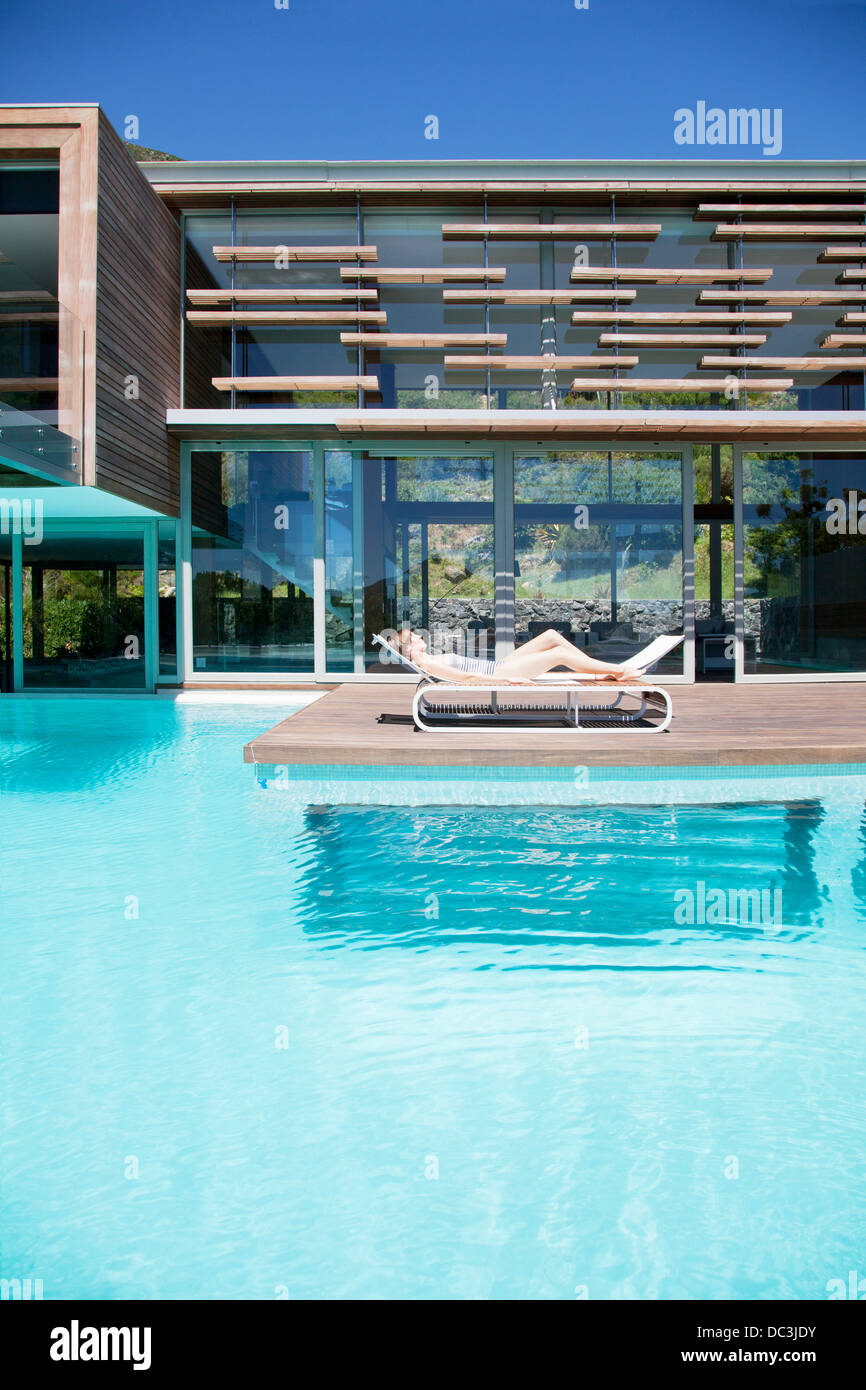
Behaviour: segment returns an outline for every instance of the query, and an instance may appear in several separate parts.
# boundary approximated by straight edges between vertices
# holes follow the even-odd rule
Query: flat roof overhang
[[[487,194],[519,203],[545,198],[607,198],[617,193],[645,203],[674,204],[699,196],[745,192],[779,195],[787,193],[849,193],[866,191],[866,162],[861,160],[673,159],[542,159],[222,161],[144,161],[139,166],[160,197],[175,207],[204,207],[218,205],[233,197],[252,205],[265,206],[281,198],[350,201],[359,194],[377,202],[420,199],[475,200]]]
[[[243,439],[320,439],[342,441],[363,437],[458,440],[592,440],[619,439],[630,442],[694,441],[804,444],[813,441],[866,443],[866,411],[835,412],[692,410],[515,410],[511,411],[364,409],[260,409],[168,410],[166,420],[168,432],[178,438],[219,442]]]

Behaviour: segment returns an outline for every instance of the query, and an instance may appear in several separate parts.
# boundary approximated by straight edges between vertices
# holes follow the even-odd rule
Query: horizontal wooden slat
[[[46,291],[34,291],[5,290],[0,292],[0,302],[7,303],[37,303],[56,302],[56,297]]]
[[[387,322],[386,311],[341,310],[321,312],[312,311],[248,310],[221,311],[187,310],[186,317],[189,323],[199,326],[220,326],[233,324],[243,326],[295,326],[326,327],[347,323],[358,322],[383,324]]]
[[[357,300],[374,301],[378,299],[378,290],[374,288],[327,288],[253,289],[187,289],[187,296],[192,304],[205,305],[228,303],[264,303],[268,304],[295,303],[340,302]]]
[[[629,311],[606,311],[582,310],[572,313],[572,324],[579,326],[590,324],[617,324],[622,323],[640,325],[730,324],[781,325],[792,320],[792,313],[784,311],[685,311],[681,312]]]
[[[513,223],[443,223],[442,234],[445,240],[469,240],[473,239],[563,241],[582,240],[609,240],[615,237],[619,240],[654,240],[662,230],[661,224],[651,223],[575,223],[569,224]]]
[[[838,216],[861,215],[866,217],[866,203],[792,203],[784,204],[762,203],[700,203],[694,215],[695,220],[714,220],[743,215],[772,218],[779,217],[784,220],[806,218],[813,216]]]
[[[571,384],[571,389],[577,391],[610,390],[645,393],[723,392],[730,386],[730,378],[722,378],[691,381],[686,379],[622,378],[597,379],[587,378],[575,379]],[[742,384],[753,390],[757,389],[778,392],[789,390],[793,385],[793,379],[753,379]]]
[[[863,282],[866,278],[866,269],[847,269],[835,279],[837,284],[845,284],[853,282]]]
[[[212,378],[215,389],[223,391],[234,389],[246,392],[269,392],[301,390],[306,391],[354,391],[360,388],[365,391],[378,391],[379,385],[376,376],[287,376],[253,377],[236,376]]]
[[[843,314],[840,321],[843,325],[860,324],[866,324],[866,312],[862,311],[851,311]]]
[[[866,357],[835,357],[805,356],[801,357],[765,356],[736,356],[708,355],[701,359],[700,366],[707,369],[732,368],[781,370],[803,372],[835,370],[866,370]]]
[[[596,280],[606,280],[666,285],[671,284],[698,285],[706,283],[740,281],[747,283],[763,283],[770,279],[773,273],[772,268],[757,269],[662,268],[621,266],[615,267],[599,267],[579,266],[572,269],[570,278],[573,283]]]
[[[445,368],[460,369],[493,368],[506,371],[552,371],[586,369],[609,369],[613,367],[630,368],[638,364],[638,356],[588,356],[542,355],[528,356],[463,355],[445,357]]]
[[[847,246],[831,247],[825,248],[818,257],[819,262],[827,262],[851,260],[866,260],[866,246],[846,245]]]
[[[377,261],[378,251],[375,246],[213,246],[214,258],[219,262],[229,262],[233,260],[242,263],[274,262],[278,259],[282,262],[322,263],[354,260]]]
[[[866,333],[834,333],[826,336],[820,343],[821,349],[829,349],[845,347],[860,347],[866,350]],[[866,314],[862,318],[866,321]]]
[[[699,297],[699,303],[757,303],[802,305],[839,304],[852,302],[866,301],[866,292],[859,290],[790,289],[784,290],[701,290]]]
[[[506,346],[508,334],[464,333],[362,333],[345,332],[340,335],[341,342],[347,345],[360,345],[368,347],[383,347],[395,349],[435,349],[453,346]]]
[[[506,277],[506,269],[501,267],[432,267],[428,268],[410,267],[405,268],[355,267],[342,266],[339,271],[343,279],[363,278],[376,280],[381,284],[433,284],[455,281],[489,280],[502,283]]]
[[[719,345],[742,346],[759,346],[767,341],[765,334],[732,334],[698,333],[689,334],[657,333],[658,334],[607,332],[599,335],[599,345],[604,346],[618,344],[645,347],[668,348],[675,347],[695,347]]]
[[[54,377],[34,377],[0,377],[0,398],[4,392],[37,391],[41,392],[58,391],[58,379]]]
[[[820,241],[825,239],[846,238],[853,240],[863,235],[866,229],[850,224],[730,223],[719,223],[715,229],[712,240],[728,240],[740,238],[746,241]]]
[[[634,289],[620,289],[609,287],[600,289],[524,290],[443,290],[444,302],[457,303],[474,303],[485,302],[516,305],[541,305],[572,304],[578,302],[610,302],[614,300],[629,302],[634,300],[638,291]]]
[[[58,323],[60,316],[58,312],[33,311],[23,313],[0,311],[0,325],[19,323]]]

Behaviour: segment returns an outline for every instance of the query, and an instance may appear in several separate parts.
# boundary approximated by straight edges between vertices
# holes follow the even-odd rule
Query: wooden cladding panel
[[[179,486],[176,444],[165,433],[165,411],[178,405],[180,336],[179,330],[180,234],[175,220],[158,199],[107,120],[100,114],[99,130],[96,275],[97,279],[95,393],[96,417],[95,482],[124,497],[172,515],[179,514]],[[125,390],[129,377],[138,382],[138,399],[129,398]]]

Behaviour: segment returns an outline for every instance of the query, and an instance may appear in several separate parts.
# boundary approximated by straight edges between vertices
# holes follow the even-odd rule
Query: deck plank
[[[258,764],[393,767],[513,766],[518,767],[597,766],[662,766],[866,763],[866,683],[839,682],[780,685],[703,684],[669,687],[675,717],[669,732],[557,733],[530,731],[420,733],[409,723],[377,723],[380,714],[409,717],[414,688],[411,684],[341,685],[251,741],[244,750],[245,761]]]

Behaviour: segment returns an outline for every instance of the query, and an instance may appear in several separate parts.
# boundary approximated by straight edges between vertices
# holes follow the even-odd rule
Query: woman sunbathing
[[[553,629],[545,631],[498,661],[449,654],[435,655],[429,652],[425,640],[410,629],[404,629],[392,643],[415,664],[434,676],[452,682],[494,676],[500,679],[517,683],[527,682],[561,667],[594,679],[621,682],[633,681],[642,675],[641,670],[626,663],[614,664],[595,659]]]

